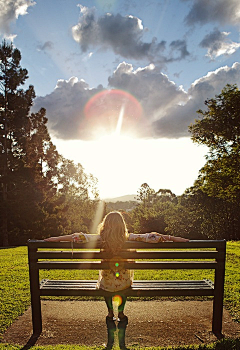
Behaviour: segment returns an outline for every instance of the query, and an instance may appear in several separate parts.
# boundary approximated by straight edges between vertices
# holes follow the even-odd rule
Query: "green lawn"
[[[0,249],[0,262],[1,266],[0,275],[0,337],[11,324],[18,316],[22,314],[30,304],[29,283],[28,274],[27,247],[15,247],[17,248]],[[240,276],[239,272],[240,260],[240,242],[227,242],[227,249],[226,273],[225,282],[225,292],[224,305],[230,312],[235,321],[240,322]],[[56,279],[79,279],[79,271],[74,270],[70,271],[62,271],[57,270],[53,271],[41,271],[41,277],[50,277]],[[148,279],[182,279],[182,271],[165,271],[148,271]],[[194,270],[184,273],[184,279],[199,279],[206,278],[213,279],[213,273],[210,271],[203,271]],[[81,271],[81,278],[88,279],[97,279],[98,271],[85,271],[83,274]],[[143,271],[135,271],[135,279],[146,279],[146,273]],[[54,347],[57,350],[65,350],[72,349],[81,350],[84,348],[73,346],[69,347],[65,346]],[[19,347],[0,344],[0,349],[19,349]],[[218,343],[217,350],[228,349],[226,342],[224,346],[224,342]],[[231,345],[231,349],[240,349],[239,342],[237,345],[238,340],[232,340],[235,345]],[[216,349],[204,346],[195,348],[197,349]],[[195,349],[194,347],[179,347],[175,349]],[[52,350],[53,347],[44,347],[48,350]],[[44,349],[40,347],[34,347],[31,349]],[[148,348],[153,350],[155,348]]]

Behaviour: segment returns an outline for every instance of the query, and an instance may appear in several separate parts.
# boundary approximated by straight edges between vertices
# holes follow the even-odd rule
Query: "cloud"
[[[199,45],[204,48],[208,49],[207,55],[206,56],[210,57],[212,59],[221,55],[230,55],[236,52],[236,50],[240,47],[240,43],[237,43],[232,41],[228,38],[229,32],[221,32],[217,29],[215,29],[215,30],[205,36],[203,40],[201,41]]]
[[[49,41],[46,41],[46,42],[42,44],[37,46],[37,50],[39,51],[43,51],[45,52],[54,48],[54,46],[53,42]]]
[[[140,102],[143,107],[145,117],[148,121],[150,123],[156,119],[173,104],[187,100],[186,99],[185,93],[177,87],[174,83],[169,80],[167,76],[159,71],[159,69],[152,64],[146,67],[138,69],[134,71],[132,65],[124,62],[119,65],[114,73],[108,79],[110,87],[118,89],[126,90],[133,94]]]
[[[204,101],[220,93],[223,88],[227,83],[240,85],[240,63],[236,63],[231,67],[222,67],[195,81],[187,92],[180,88],[156,67],[152,64],[148,66],[134,70],[131,64],[122,62],[109,78],[108,90],[101,85],[96,88],[90,88],[86,82],[73,77],[68,80],[59,80],[56,87],[52,93],[43,97],[39,97],[35,100],[34,111],[38,110],[42,107],[46,108],[49,121],[49,129],[52,135],[61,139],[75,139],[90,140],[104,134],[113,133],[117,127],[118,118],[123,106],[123,121],[129,117],[130,123],[126,124],[125,132],[129,131],[139,138],[179,138],[189,136],[188,127],[198,116],[196,111],[205,108]],[[141,117],[134,115],[135,111],[127,106],[126,99],[114,99],[110,104],[108,99],[111,89],[126,91],[122,94],[129,94],[130,100],[139,101],[132,107],[136,109],[141,105],[142,111]],[[89,103],[91,111],[86,114],[86,107]],[[88,102],[95,100],[95,105]]]
[[[167,113],[160,119],[153,123],[152,127],[155,131],[156,137],[178,138],[188,136],[190,136],[188,132],[188,126],[193,123],[198,116],[196,111],[200,109],[205,109],[204,101],[209,98],[213,98],[220,93],[223,88],[227,83],[240,85],[240,63],[234,63],[232,67],[225,66],[218,69],[195,81],[187,92],[188,100],[185,104],[175,104],[167,110]]]
[[[36,4],[33,0],[0,0],[0,30],[1,34],[7,35],[8,37],[11,32],[10,28],[12,23],[20,16],[18,15],[23,15],[27,14],[27,8]]]
[[[205,24],[211,22],[217,22],[223,24],[231,24],[235,26],[239,26],[240,22],[240,4],[239,0],[206,0],[181,0],[184,1],[189,1],[193,4],[188,14],[185,19],[185,22],[189,25],[194,25],[198,23],[201,24]]]
[[[72,28],[72,34],[75,41],[78,42],[81,48],[82,52],[84,52],[93,47],[99,47],[103,50],[112,49],[114,53],[123,57],[137,60],[148,59],[152,62],[164,63],[181,60],[188,56],[187,46],[185,41],[175,41],[170,44],[168,54],[164,54],[166,47],[166,41],[163,40],[159,42],[154,36],[150,42],[144,42],[143,37],[147,29],[143,27],[142,21],[137,17],[130,15],[124,17],[119,14],[114,15],[109,13],[96,19],[96,13],[95,8],[89,8],[79,5],[81,13],[79,23]]]
[[[152,122],[158,119],[160,115],[165,115],[167,110],[171,105],[186,101],[186,94],[173,83],[152,64],[146,67],[134,70],[131,64],[123,62],[118,66],[116,70],[109,78],[109,83],[108,90],[118,90],[127,91],[130,97],[130,104],[132,101],[139,101],[132,107],[125,106],[129,102],[121,99],[115,100],[111,104],[101,96],[97,102],[95,115],[90,117],[86,115],[85,107],[88,101],[99,93],[106,91],[101,85],[93,89],[83,80],[79,81],[75,76],[68,80],[59,80],[56,87],[52,93],[43,97],[38,97],[35,101],[33,111],[37,111],[42,107],[46,108],[50,132],[56,137],[63,139],[77,139],[88,140],[96,138],[101,133],[110,133],[117,129],[117,119],[120,114],[121,104],[129,110],[124,112],[124,120],[130,119],[131,125],[127,124],[134,135],[138,137],[152,137]],[[142,109],[141,116],[136,116],[132,109]],[[128,126],[124,130],[128,132]]]
[[[57,84],[53,92],[43,97],[39,97],[35,99],[33,109],[34,113],[42,107],[46,108],[49,121],[49,128],[51,132],[55,137],[63,139],[90,139],[94,138],[94,131],[90,128],[87,129],[85,124],[84,107],[88,100],[95,94],[99,92],[103,89],[100,85],[97,89],[90,89],[87,83],[83,80],[79,81],[77,77],[73,77],[68,80],[58,80]]]

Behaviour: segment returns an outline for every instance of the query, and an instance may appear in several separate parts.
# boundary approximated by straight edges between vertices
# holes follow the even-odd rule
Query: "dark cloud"
[[[225,32],[221,32],[217,29],[215,29],[215,30],[205,36],[203,40],[201,41],[199,45],[204,48],[208,49],[207,57],[208,56],[212,59],[215,57],[222,55],[229,55],[235,53],[235,52],[240,46],[240,44],[232,41],[228,38],[229,33]]]
[[[36,4],[33,0],[1,0],[0,3],[0,33],[3,34],[8,35],[12,32],[10,28],[13,21],[14,22],[19,16],[19,15],[23,15],[27,14],[27,8]]]
[[[118,13],[116,15],[108,13],[101,17],[97,18],[96,17],[95,9],[86,7],[79,5],[81,12],[81,16],[77,25],[72,28],[73,37],[79,44],[83,52],[84,52],[93,47],[99,47],[103,50],[112,49],[114,53],[123,57],[137,60],[148,59],[152,62],[165,63],[173,61],[177,61],[183,59],[188,55],[187,46],[185,41],[176,40],[170,44],[169,51],[170,51],[167,55],[165,51],[167,47],[166,41],[163,40],[158,43],[157,38],[153,37],[150,42],[144,42],[143,37],[147,29],[143,27],[142,21],[137,17],[130,15],[124,17]]]
[[[171,60],[180,60],[184,59],[188,56],[190,55],[190,54],[187,49],[187,45],[185,40],[174,40],[176,41],[172,41],[170,45],[171,50],[175,53],[175,52],[179,53],[176,55],[178,56]]]
[[[44,52],[48,50],[50,50],[54,48],[54,46],[53,42],[49,41],[47,41],[41,45],[38,45],[37,47],[38,51],[44,51]]]
[[[194,25],[198,23],[203,24],[210,22],[218,22],[222,24],[230,24],[234,25],[239,26],[240,22],[240,1],[238,0],[205,0],[182,0],[184,1],[188,1],[192,3],[192,6],[188,14],[185,19],[185,22],[189,25]]]

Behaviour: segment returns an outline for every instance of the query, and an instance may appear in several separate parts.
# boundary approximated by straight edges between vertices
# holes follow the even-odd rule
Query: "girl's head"
[[[104,249],[107,249],[110,253],[115,254],[121,249],[126,240],[128,236],[128,233],[125,221],[121,213],[116,211],[114,211],[107,214],[100,225],[100,234],[102,241]]]

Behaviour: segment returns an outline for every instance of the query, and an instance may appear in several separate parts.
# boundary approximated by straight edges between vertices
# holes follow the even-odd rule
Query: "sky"
[[[53,142],[63,156],[82,164],[86,172],[94,175],[97,180],[101,199],[136,193],[142,183],[148,183],[153,190],[168,189],[180,196],[187,188],[192,186],[206,160],[207,148],[193,143],[187,127],[199,117],[196,111],[205,108],[204,101],[219,94],[226,84],[240,84],[240,0],[88,0],[0,0],[0,38],[10,40],[22,53],[21,67],[28,69],[29,78],[25,84],[34,86],[36,94],[32,111],[36,112],[42,107],[46,108],[48,127]]]

